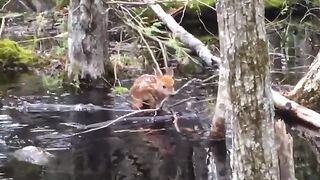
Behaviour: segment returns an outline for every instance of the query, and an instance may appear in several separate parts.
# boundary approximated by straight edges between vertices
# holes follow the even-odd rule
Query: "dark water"
[[[143,131],[137,126],[112,126],[105,129],[82,135],[69,138],[51,139],[46,135],[53,135],[57,137],[67,134],[77,132],[76,128],[67,125],[79,125],[90,124],[114,119],[123,113],[108,111],[84,112],[20,112],[13,108],[25,101],[32,103],[83,104],[90,103],[105,107],[113,107],[119,109],[127,109],[126,96],[111,96],[106,89],[93,89],[77,93],[67,92],[63,90],[51,92],[42,87],[41,78],[33,75],[24,75],[18,78],[13,77],[0,86],[4,108],[0,112],[0,114],[12,116],[12,120],[0,120],[0,178],[28,180],[44,179],[61,180],[74,179],[78,180],[117,179],[139,179],[143,180],[160,179],[168,180],[173,179],[227,179],[228,171],[226,150],[223,141],[211,141],[206,138],[206,131],[200,129],[205,124],[194,121],[186,121],[187,123],[181,125],[182,130],[179,134],[171,123],[152,124],[153,131]],[[298,179],[319,179],[320,173],[318,150],[295,135],[295,152],[296,172]],[[29,145],[33,145],[44,148],[57,157],[46,166],[42,167],[14,160],[10,155],[13,151]],[[191,109],[201,112],[205,110],[204,106],[196,105]],[[200,88],[197,93],[206,95],[206,89]],[[187,89],[180,98],[184,98],[191,89]],[[202,116],[199,120],[208,121]],[[145,129],[151,126],[144,126]]]

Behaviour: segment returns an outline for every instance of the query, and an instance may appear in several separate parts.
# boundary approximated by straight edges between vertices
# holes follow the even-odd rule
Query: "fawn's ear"
[[[174,69],[175,68],[171,67],[166,67],[165,69],[166,75],[172,76],[173,78],[174,74],[173,68]]]
[[[155,75],[158,76],[162,76],[163,75],[161,71],[159,69],[155,68],[153,68],[154,70]]]

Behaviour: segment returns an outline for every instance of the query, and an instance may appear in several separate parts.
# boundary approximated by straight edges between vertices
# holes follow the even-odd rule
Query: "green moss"
[[[55,8],[57,10],[61,10],[63,8],[68,6],[69,4],[69,0],[55,0],[55,5],[56,3]]]
[[[0,0],[0,6],[2,7],[7,1],[8,0]]]
[[[195,36],[204,43],[207,44],[217,44],[218,42],[218,38],[213,36],[210,34],[209,35],[199,36]]]
[[[120,86],[116,86],[112,88],[112,94],[120,95],[124,94],[128,92],[128,89],[125,87]]]
[[[33,61],[34,63],[35,58],[34,54],[29,50],[25,49],[21,47],[15,42],[8,39],[1,39],[0,42],[0,61],[3,65],[10,64],[21,63],[27,65],[32,65]]]
[[[272,7],[276,7],[279,8],[283,6],[286,2],[286,0],[265,0],[265,4],[266,8]]]
[[[67,75],[63,72],[59,72],[61,73],[58,73],[54,75],[50,76],[46,75],[42,76],[42,82],[44,86],[45,87],[50,90],[55,90],[61,88],[65,79],[65,75]]]
[[[320,1],[318,0],[313,0],[312,3],[313,3],[315,7],[320,6]]]

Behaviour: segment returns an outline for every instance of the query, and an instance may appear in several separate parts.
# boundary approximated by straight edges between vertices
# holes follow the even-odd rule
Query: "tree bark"
[[[68,32],[69,36],[68,40],[69,62],[67,66],[68,75],[81,75],[81,77],[84,77],[89,74],[92,78],[96,78],[104,73],[104,61],[107,54],[106,45],[106,16],[102,9],[102,0],[71,0],[70,3],[69,9]]]
[[[276,147],[274,126],[273,107],[272,96],[270,86],[270,72],[264,18],[264,0],[221,0],[217,2],[217,6],[222,66],[226,69],[221,70],[220,74],[226,73],[226,79],[229,98],[230,102],[226,104],[226,120],[231,122],[231,128],[233,131],[232,140],[231,166],[233,179],[279,179],[279,174],[278,155]],[[225,85],[220,83],[219,85]]]

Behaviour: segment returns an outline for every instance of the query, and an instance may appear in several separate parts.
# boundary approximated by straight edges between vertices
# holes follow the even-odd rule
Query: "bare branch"
[[[280,109],[284,109],[294,113],[297,117],[313,125],[318,128],[320,128],[320,114],[312,110],[302,106],[295,102],[290,100],[283,96],[279,93],[273,90],[272,91],[273,101],[276,107]]]

